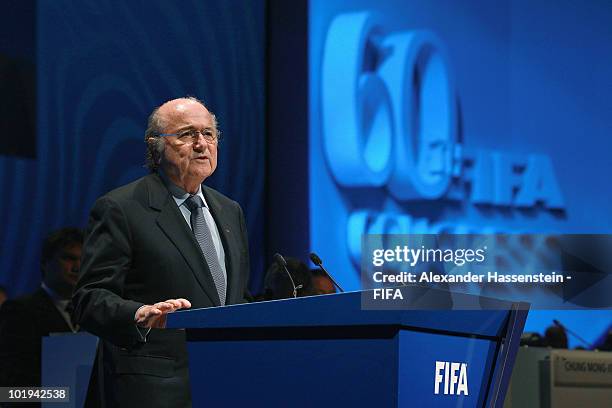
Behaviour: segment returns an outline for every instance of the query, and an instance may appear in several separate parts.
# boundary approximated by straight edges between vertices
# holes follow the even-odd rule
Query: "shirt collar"
[[[55,304],[61,306],[61,309],[64,310],[66,306],[70,301],[70,299],[64,299],[59,296],[55,291],[50,288],[43,282],[41,285],[42,289],[46,292]]]
[[[186,191],[182,188],[170,180],[160,168],[159,173],[162,180],[168,189],[179,207],[192,195]],[[198,196],[203,200],[204,206],[208,207],[207,203],[202,191],[202,187],[200,184],[198,190],[194,195]]]

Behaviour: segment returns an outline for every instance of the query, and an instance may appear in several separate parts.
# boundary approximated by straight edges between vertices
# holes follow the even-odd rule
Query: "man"
[[[0,285],[0,307],[2,307],[2,305],[7,299],[8,301],[8,292],[5,286]]]
[[[5,302],[0,311],[0,386],[41,386],[41,338],[51,333],[62,332],[76,332],[77,328],[71,321],[70,314],[71,304],[70,300],[79,272],[83,232],[76,228],[64,228],[51,233],[45,240],[43,244],[41,260],[42,281],[41,288],[31,294]]]
[[[547,346],[552,348],[567,349],[568,347],[568,341],[567,334],[565,328],[557,325],[551,325],[546,329],[545,334],[545,339]]]
[[[292,298],[295,284],[297,297],[310,296],[314,294],[310,272],[307,265],[303,262],[296,258],[286,257],[287,271],[274,261],[268,268],[264,280],[264,291],[258,300],[274,300]],[[287,273],[288,270],[293,280],[293,284]]]
[[[332,281],[327,274],[325,274],[320,268],[315,268],[310,270],[312,278],[313,290],[314,294],[318,295],[331,294],[336,293],[336,288]]]
[[[249,267],[247,234],[243,212],[238,204],[202,183],[216,170],[219,135],[215,116],[196,98],[182,98],[166,102],[150,115],[145,137],[148,164],[151,174],[110,192],[98,199],[91,212],[82,260],[82,272],[73,298],[75,305],[74,317],[83,328],[103,339],[101,346],[103,365],[103,405],[110,406],[182,407],[191,405],[185,335],[183,330],[164,329],[167,315],[180,309],[209,307],[246,302],[248,298],[247,286]]]

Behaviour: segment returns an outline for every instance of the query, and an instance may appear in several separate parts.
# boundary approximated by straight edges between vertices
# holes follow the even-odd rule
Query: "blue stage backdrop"
[[[399,0],[347,1],[311,0],[309,16],[309,157],[310,249],[318,252],[346,289],[359,289],[359,258],[362,233],[612,233],[610,174],[612,170],[612,99],[608,96],[612,86],[612,53],[605,52],[612,37],[612,4],[600,1],[412,1]],[[532,312],[526,329],[541,331],[555,317],[593,341],[612,322],[611,311],[582,313]]]
[[[264,80],[265,4],[264,0],[200,1],[42,1],[37,3],[37,142],[35,159],[0,156],[0,215],[1,235],[0,284],[6,284],[13,296],[32,290],[40,283],[39,255],[41,239],[52,229],[66,225],[85,226],[90,208],[98,196],[145,174],[143,137],[147,117],[151,110],[165,100],[186,95],[193,95],[203,100],[218,117],[224,137],[219,149],[219,166],[207,184],[218,189],[241,204],[245,212],[249,231],[253,280],[256,284],[262,271],[264,164]]]

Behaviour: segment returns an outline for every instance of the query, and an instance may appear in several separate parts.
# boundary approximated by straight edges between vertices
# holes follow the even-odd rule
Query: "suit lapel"
[[[156,220],[157,224],[173,243],[181,254],[190,268],[196,279],[213,304],[219,306],[220,302],[212,276],[204,259],[200,248],[192,232],[185,222],[184,218],[169,192],[158,175],[151,175],[149,185],[149,206],[159,211],[159,214]]]
[[[72,330],[53,302],[49,295],[42,289],[38,289],[36,296],[41,300],[37,302],[38,312],[38,316],[44,317],[40,320],[42,320],[49,333],[56,332],[71,332]]]

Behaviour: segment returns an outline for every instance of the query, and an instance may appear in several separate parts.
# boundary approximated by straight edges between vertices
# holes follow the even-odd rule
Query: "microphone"
[[[595,349],[594,345],[590,343],[583,338],[575,332],[569,329],[562,324],[562,323],[555,319],[553,319],[553,322],[556,326],[561,328],[584,344],[584,345],[588,346],[589,349]]]
[[[301,284],[297,286],[296,286],[292,276],[288,270],[287,267],[287,263],[283,256],[281,254],[277,253],[273,256],[275,261],[282,269],[284,269],[290,280],[293,288],[293,297],[297,299],[297,290],[302,288],[304,286]]]
[[[332,282],[340,291],[340,292],[344,292],[344,291],[327,270],[323,267],[322,262],[320,258],[316,253],[312,252],[310,254],[310,260],[323,271],[326,275]]]

